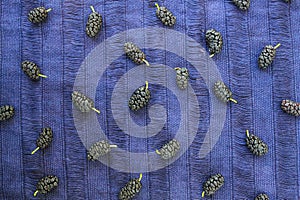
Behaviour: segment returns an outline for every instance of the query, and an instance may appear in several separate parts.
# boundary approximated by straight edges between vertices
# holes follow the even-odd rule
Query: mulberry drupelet
[[[135,90],[133,94],[131,96],[129,100],[128,105],[131,110],[136,111],[146,106],[148,103],[151,97],[151,94],[149,89],[148,88],[148,83],[146,80],[145,85],[146,86],[142,86]]]
[[[49,175],[43,178],[37,183],[36,190],[34,194],[35,197],[38,194],[36,193],[46,194],[58,186],[59,180],[57,176]]]
[[[170,27],[175,25],[176,21],[176,17],[165,7],[160,7],[156,2],[155,5],[157,8],[156,12],[156,16],[160,19],[163,24],[167,26],[171,26]]]
[[[96,12],[93,6],[90,6],[92,13],[89,15],[88,20],[86,26],[86,32],[89,37],[94,37],[100,32],[102,25],[103,22],[102,17],[100,14],[101,13]]]
[[[39,7],[35,8],[29,11],[28,16],[28,20],[33,23],[39,23],[45,21],[48,15],[48,11],[49,12],[53,9],[46,9],[43,7]]]
[[[289,114],[297,117],[300,116],[300,104],[299,102],[295,102],[291,100],[282,100],[281,105],[281,109],[285,112]]]
[[[142,177],[142,175],[141,173],[139,179],[133,179],[128,182],[121,190],[118,196],[119,200],[129,200],[136,196],[140,191],[142,187],[141,181]]]
[[[177,67],[179,68],[175,68],[176,72],[176,82],[178,87],[183,90],[187,88],[188,85],[189,73],[187,68],[181,68]]]
[[[53,138],[53,133],[51,128],[49,127],[42,129],[42,133],[40,133],[40,135],[38,139],[36,141],[36,145],[37,147],[34,151],[33,150],[31,154],[33,154],[40,149],[44,149],[48,147],[52,142]]]
[[[161,156],[162,159],[167,160],[173,158],[177,153],[180,149],[180,144],[176,139],[172,139],[171,141],[164,145],[163,146],[160,150],[156,150],[156,153]]]
[[[202,196],[203,198],[206,194],[208,196],[212,195],[223,186],[224,182],[224,177],[220,174],[219,173],[217,174],[212,176],[204,183],[203,188]]]
[[[127,56],[134,62],[138,64],[140,64],[144,63],[148,66],[150,66],[149,62],[146,59],[146,57],[144,53],[140,50],[138,46],[137,46],[131,42],[126,42],[124,45],[124,50]]]
[[[111,147],[112,148],[118,147],[115,145],[110,145],[107,141],[103,140],[97,142],[92,145],[88,151],[88,160],[96,161],[99,157],[104,155],[110,152],[111,151]]]
[[[40,73],[40,70],[38,66],[34,62],[28,61],[23,61],[21,65],[21,67],[24,72],[30,79],[34,81],[37,81],[41,78],[39,77],[46,78],[48,77]]]
[[[247,11],[250,6],[250,0],[232,0],[235,5],[240,9],[245,11],[246,9]]]
[[[256,196],[255,200],[269,200],[269,196],[268,198],[267,194],[261,193],[263,194],[258,194],[260,195]]]
[[[267,144],[262,141],[261,139],[256,136],[252,134],[250,136],[249,131],[250,130],[246,130],[246,143],[249,150],[255,155],[260,156],[264,155],[268,152],[268,148]]]
[[[93,110],[99,114],[100,114],[100,111],[95,108],[93,100],[86,96],[82,93],[78,91],[74,91],[72,94],[72,100],[74,105],[82,112],[91,112],[89,111]]]
[[[8,105],[4,105],[0,107],[0,121],[3,121],[8,120],[14,116],[15,111],[13,106]]]
[[[223,102],[226,103],[230,101],[234,102],[235,103],[239,103],[234,99],[232,97],[232,93],[228,87],[221,81],[217,81],[214,85],[214,92],[217,98]]]
[[[216,54],[221,52],[223,44],[223,39],[221,33],[217,31],[214,29],[209,29],[211,30],[207,30],[206,35],[206,43],[209,49],[210,57],[212,57]]]
[[[276,54],[276,49],[281,45],[280,43],[278,44],[274,47],[271,45],[269,45],[265,46],[260,55],[258,59],[258,64],[260,68],[264,70],[268,68],[272,63],[274,59]]]

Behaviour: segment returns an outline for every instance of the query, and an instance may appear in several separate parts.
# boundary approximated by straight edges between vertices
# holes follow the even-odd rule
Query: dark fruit
[[[102,17],[99,13],[95,11],[93,6],[91,6],[92,13],[89,15],[88,20],[86,26],[86,32],[89,37],[94,37],[100,32],[102,25],[103,22]]]
[[[145,54],[137,47],[139,46],[137,46],[131,42],[128,42],[124,44],[124,50],[126,54],[131,60],[137,64],[141,64],[144,63],[148,66],[150,66],[147,60],[146,61],[146,57]]]
[[[157,8],[156,12],[156,16],[160,19],[163,24],[167,26],[174,26],[176,22],[176,17],[165,7],[159,7],[159,6],[157,3],[155,4]]]
[[[136,111],[146,106],[148,103],[151,97],[151,94],[149,89],[148,88],[148,83],[146,80],[146,85],[144,86],[142,86],[135,90],[133,94],[131,96],[129,100],[128,105],[131,110]]]
[[[35,197],[38,194],[36,193],[46,194],[58,186],[59,180],[57,176],[49,175],[43,178],[37,183],[36,190],[34,194]]]
[[[53,133],[51,128],[49,127],[45,128],[44,129],[43,127],[42,132],[39,137],[36,141],[37,148],[30,154],[34,154],[37,150],[41,149],[45,149],[46,148],[52,143],[53,137]]]
[[[268,152],[268,148],[267,144],[263,142],[260,138],[252,134],[250,136],[248,129],[246,132],[246,143],[249,150],[255,155],[260,156],[264,155]]]
[[[232,98],[232,93],[228,87],[221,81],[217,81],[214,85],[214,92],[217,98],[223,102],[227,103],[227,102],[231,101],[235,103],[237,103],[237,101]]]
[[[163,146],[160,150],[156,150],[156,153],[161,156],[161,158],[165,160],[173,158],[177,153],[180,149],[180,144],[176,139],[172,139],[171,141],[164,145]]]
[[[281,109],[285,112],[291,115],[296,116],[300,116],[300,104],[299,102],[295,102],[291,100],[282,100],[281,105]]]
[[[21,65],[21,67],[24,72],[30,79],[34,81],[37,81],[41,78],[39,77],[47,78],[47,76],[41,74],[40,71],[39,67],[34,62],[28,61],[23,61]]]
[[[100,113],[100,111],[96,109],[95,109],[93,100],[86,96],[82,93],[78,91],[74,91],[72,94],[72,100],[74,105],[82,112],[91,112],[89,111],[93,110],[98,113]]]
[[[107,141],[103,140],[97,142],[92,145],[88,151],[88,160],[90,160],[94,161],[99,158],[99,157],[104,155],[110,152],[111,151],[111,147],[118,147],[115,145],[110,145]]]
[[[50,10],[52,9],[47,9],[47,10],[43,7],[38,7],[36,8],[35,8],[30,11],[29,10],[28,16],[28,20],[33,23],[39,23],[45,21],[48,15],[48,12],[52,11]]]
[[[272,63],[274,59],[276,54],[276,50],[280,45],[280,43],[278,44],[274,47],[271,45],[269,45],[265,46],[260,55],[258,59],[258,64],[260,68],[264,70],[268,68]]]
[[[9,105],[4,105],[0,107],[0,121],[3,121],[8,120],[14,116],[15,110],[14,112],[14,107]]]
[[[206,43],[209,49],[210,57],[212,57],[216,54],[221,52],[223,44],[223,41],[221,33],[215,30],[216,29],[211,29],[206,32]]]
[[[188,85],[189,73],[187,68],[175,68],[176,72],[176,82],[178,87],[183,90],[184,89],[186,89]]]
[[[260,195],[256,196],[255,200],[269,200],[269,196],[268,198],[267,194],[261,193],[263,194],[258,194]]]
[[[121,190],[118,197],[119,197],[119,200],[129,200],[136,196],[140,191],[142,187],[142,186],[141,182],[140,182],[142,178],[142,174],[141,173],[139,179],[133,179],[128,182]]]
[[[250,6],[250,0],[232,0],[235,5],[240,9],[243,10],[247,10]]]
[[[202,197],[206,196],[204,195],[208,196],[212,195],[223,186],[224,182],[224,178],[221,174],[217,174],[212,176],[204,183],[203,188]]]

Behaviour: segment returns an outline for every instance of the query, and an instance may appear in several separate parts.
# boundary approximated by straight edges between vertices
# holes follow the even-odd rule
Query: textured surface
[[[205,31],[214,27],[222,33],[224,42],[222,52],[213,58],[216,63],[224,81],[232,91],[240,104],[228,104],[226,123],[219,141],[210,153],[203,160],[197,157],[209,119],[208,112],[208,91],[202,80],[191,81],[192,86],[198,95],[203,120],[199,124],[199,132],[187,153],[168,167],[151,173],[144,173],[142,181],[143,187],[137,199],[173,199],[177,200],[192,199],[201,199],[202,185],[210,174],[221,173],[226,180],[225,185],[211,198],[216,200],[233,199],[254,199],[258,193],[267,193],[270,199],[283,199],[294,200],[300,198],[299,180],[300,166],[300,120],[281,111],[280,104],[282,99],[292,99],[300,102],[300,34],[300,2],[295,0],[288,4],[281,0],[262,0],[252,1],[248,11],[240,11],[231,1],[209,0],[190,0],[188,1],[160,1],[158,5],[165,5],[177,18],[174,29],[188,35],[205,47]],[[115,0],[99,1],[67,0],[61,1],[55,0],[45,1],[17,0],[13,1],[1,0],[0,19],[1,26],[0,35],[0,99],[1,105],[9,104],[15,106],[15,116],[11,120],[0,123],[0,199],[33,199],[36,183],[47,174],[56,174],[60,181],[59,187],[47,195],[47,199],[117,199],[118,193],[127,181],[139,175],[133,174],[121,173],[98,162],[89,162],[86,158],[86,150],[76,132],[72,117],[72,106],[71,95],[76,74],[81,64],[88,53],[106,38],[125,30],[152,26],[163,27],[155,13],[154,1]],[[95,104],[102,112],[99,122],[111,141],[126,150],[135,151],[152,151],[174,137],[179,119],[176,116],[177,101],[167,89],[157,87],[152,91],[160,96],[153,97],[153,101],[166,104],[169,111],[168,123],[158,135],[144,140],[123,134],[113,121],[110,109],[110,95],[118,78],[137,65],[123,55],[105,74],[100,80]],[[269,148],[268,154],[260,158],[253,157],[245,145],[244,139],[246,128],[268,142]],[[91,39],[86,36],[85,23],[90,11],[90,4],[104,17],[103,29],[97,38]],[[150,49],[143,49],[149,62],[165,64],[172,66],[189,67],[187,62],[173,55]],[[272,69],[262,72],[257,65],[257,58],[265,45],[279,43],[283,45],[276,51],[276,58],[272,64]],[[52,147],[30,156],[35,146],[36,137],[42,127],[51,126],[55,134]],[[20,65],[23,60],[31,60],[39,65],[48,78],[36,83],[29,80],[20,69]],[[52,8],[45,23],[34,25],[27,20],[28,11],[37,6]],[[146,113],[140,113],[139,124],[146,123]],[[194,70],[190,70],[190,76],[195,79],[199,78]]]

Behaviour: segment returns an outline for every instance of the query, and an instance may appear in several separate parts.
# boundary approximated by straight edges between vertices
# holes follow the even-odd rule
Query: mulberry
[[[93,144],[88,151],[88,160],[90,160],[94,161],[99,158],[99,157],[104,155],[110,152],[111,148],[114,147],[118,147],[115,145],[111,145],[106,141],[103,140]]]
[[[269,196],[268,198],[267,194],[261,193],[263,194],[258,194],[260,195],[256,196],[255,200],[269,200]]]
[[[249,150],[255,155],[260,156],[264,155],[268,152],[268,148],[267,144],[262,141],[261,139],[256,136],[252,134],[250,135],[248,130],[246,130],[246,143]]]
[[[36,190],[34,194],[35,197],[38,194],[36,193],[46,194],[58,186],[59,180],[57,176],[49,175],[43,178],[37,183]]]
[[[4,105],[0,107],[0,121],[4,121],[9,119],[13,117],[15,112],[14,107],[9,105]]]
[[[155,5],[157,8],[156,12],[156,16],[160,19],[163,24],[167,26],[171,26],[170,27],[175,25],[176,21],[176,17],[165,7],[159,7],[159,6],[156,2]]]
[[[176,81],[177,85],[181,90],[182,88],[182,90],[187,88],[188,84],[189,73],[187,68],[175,68],[177,74],[176,77]]]
[[[82,93],[78,91],[74,91],[72,94],[72,100],[75,106],[82,112],[90,112],[88,111],[93,110],[99,114],[100,114],[100,111],[95,108],[93,100],[86,96]]]
[[[148,83],[146,80],[146,85],[144,86],[142,86],[135,90],[133,94],[131,96],[129,100],[128,105],[131,110],[136,111],[146,106],[148,103],[151,97],[151,94],[149,89],[148,88]]]
[[[221,101],[226,103],[230,101],[235,102],[233,103],[237,103],[237,101],[236,100],[232,98],[232,93],[228,87],[222,82],[221,81],[217,81],[214,85],[214,92],[217,98],[221,100]]]
[[[99,13],[95,11],[93,6],[91,6],[92,13],[89,15],[88,20],[86,26],[86,32],[89,37],[94,37],[100,32],[102,25],[103,22],[102,17]]]
[[[142,187],[141,181],[142,177],[142,175],[141,173],[139,179],[133,179],[128,182],[121,190],[118,197],[119,197],[119,200],[127,200],[131,199],[137,195],[140,191]]]
[[[40,73],[40,70],[38,66],[34,62],[28,61],[23,61],[21,67],[22,69],[29,78],[34,81],[38,81],[40,77],[46,78],[48,77]]]
[[[260,68],[264,70],[268,68],[268,66],[270,66],[274,59],[276,54],[276,49],[281,45],[280,43],[278,44],[274,47],[271,45],[269,45],[265,46],[260,55],[258,59],[258,64]]]
[[[173,158],[180,149],[180,144],[176,139],[172,139],[170,142],[164,145],[163,146],[160,150],[156,150],[156,153],[161,156],[161,158],[165,160]]]
[[[240,9],[245,11],[246,10],[250,7],[250,0],[232,0],[235,5]]]
[[[38,7],[36,8],[35,8],[29,11],[28,16],[28,20],[33,23],[39,23],[45,21],[48,15],[48,11],[49,12],[53,9],[47,9],[47,10],[43,7]]]
[[[220,53],[222,49],[223,43],[223,41],[221,33],[215,30],[216,29],[211,29],[206,32],[206,43],[209,49],[210,57],[213,57],[216,53]]]
[[[281,109],[285,112],[291,115],[296,116],[300,116],[300,104],[299,102],[295,102],[291,100],[282,100],[281,105]]]
[[[212,195],[223,186],[224,182],[224,178],[221,174],[217,174],[212,176],[204,183],[203,188],[202,197],[206,196],[204,195],[210,196],[208,195]]]
[[[146,56],[145,55],[136,45],[131,42],[128,42],[124,44],[124,50],[127,56],[134,62],[138,64],[140,64],[144,63],[148,66],[150,66],[149,62],[146,60]]]
[[[52,142],[53,138],[53,133],[51,128],[47,127],[48,128],[44,128],[43,127],[42,132],[39,137],[36,141],[37,148],[33,151],[32,152],[31,154],[33,154],[40,149],[44,149],[48,147]]]

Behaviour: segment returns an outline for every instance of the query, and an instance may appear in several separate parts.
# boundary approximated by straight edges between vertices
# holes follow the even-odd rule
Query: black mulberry
[[[39,23],[45,21],[48,15],[48,11],[49,12],[53,9],[47,9],[47,10],[43,7],[38,7],[36,8],[35,8],[29,11],[28,16],[28,20],[33,23]]]
[[[142,86],[135,90],[133,94],[131,96],[129,100],[128,105],[131,110],[136,111],[146,106],[148,103],[151,97],[151,94],[149,89],[148,88],[148,83],[147,80],[145,86]]]
[[[178,87],[183,90],[184,89],[186,89],[188,85],[189,73],[187,68],[175,68],[177,74],[176,77],[176,82]]]
[[[210,29],[212,30],[207,30],[206,35],[206,43],[209,49],[210,57],[213,57],[216,53],[220,53],[222,49],[223,43],[222,34],[214,29]]]
[[[204,183],[203,188],[202,197],[206,196],[204,195],[210,196],[208,195],[212,195],[223,186],[224,182],[224,178],[221,174],[217,174],[212,176]]]
[[[240,9],[243,10],[247,10],[250,6],[250,0],[232,0],[235,5]]]
[[[72,100],[75,106],[82,112],[88,112],[92,110],[93,110],[99,114],[100,114],[100,111],[95,108],[93,100],[86,96],[82,93],[78,91],[74,91],[72,94]]]
[[[21,67],[22,69],[29,78],[34,81],[38,81],[40,77],[46,78],[48,77],[40,73],[40,70],[38,66],[34,62],[28,61],[23,61],[21,65]]]
[[[246,130],[246,143],[249,150],[255,155],[260,156],[264,155],[268,152],[268,148],[267,144],[262,141],[261,139],[256,136],[252,134],[250,135],[248,130]]]
[[[59,180],[57,176],[49,175],[43,178],[37,183],[36,190],[34,194],[35,197],[38,194],[36,193],[46,194],[58,186]]]
[[[110,152],[112,147],[118,147],[115,145],[110,145],[107,141],[103,140],[102,140],[98,142],[97,142],[92,145],[88,151],[88,160],[90,160],[94,161],[99,158],[99,157],[104,155]]]
[[[274,47],[271,45],[269,45],[265,46],[260,55],[258,59],[258,64],[260,68],[264,70],[268,68],[268,66],[270,66],[274,59],[276,54],[276,49],[281,45],[280,43],[278,44]]]
[[[150,66],[150,65],[146,59],[146,57],[144,53],[140,50],[138,46],[137,46],[131,42],[128,42],[124,44],[124,50],[127,56],[134,62],[138,64],[140,64],[144,63],[148,66]]]
[[[156,12],[156,16],[160,19],[163,24],[167,26],[171,26],[170,27],[175,25],[176,21],[176,17],[165,7],[159,7],[159,6],[156,2],[155,4],[157,8]]]
[[[227,103],[227,102],[231,101],[235,103],[237,103],[237,101],[236,100],[232,98],[232,93],[228,87],[222,82],[221,81],[217,81],[214,85],[214,92],[217,98],[223,102]]]
[[[102,17],[99,13],[95,11],[93,6],[91,6],[92,13],[89,15],[88,20],[86,26],[86,32],[89,37],[94,37],[100,32],[102,25],[103,22]]]
[[[33,154],[40,149],[44,149],[48,147],[52,142],[53,138],[53,133],[51,128],[49,127],[45,128],[43,128],[41,133],[40,133],[39,137],[36,141],[37,148],[33,151],[32,152],[31,154]]]
[[[300,116],[300,104],[299,102],[295,102],[291,100],[282,100],[281,105],[281,109],[285,112],[291,115],[296,116]]]
[[[172,139],[171,141],[164,145],[163,146],[160,150],[156,150],[156,153],[161,156],[161,158],[165,160],[173,158],[177,153],[180,149],[180,144],[176,139]]]
[[[121,190],[118,197],[119,197],[119,200],[129,200],[136,196],[140,191],[142,187],[141,181],[142,177],[142,175],[141,173],[139,179],[133,179],[128,182]]]
[[[0,121],[4,121],[9,119],[13,117],[15,112],[14,107],[9,105],[4,105],[0,107]]]
[[[260,195],[256,196],[255,200],[269,200],[269,196],[268,198],[267,194],[261,193],[263,194],[258,194]]]

